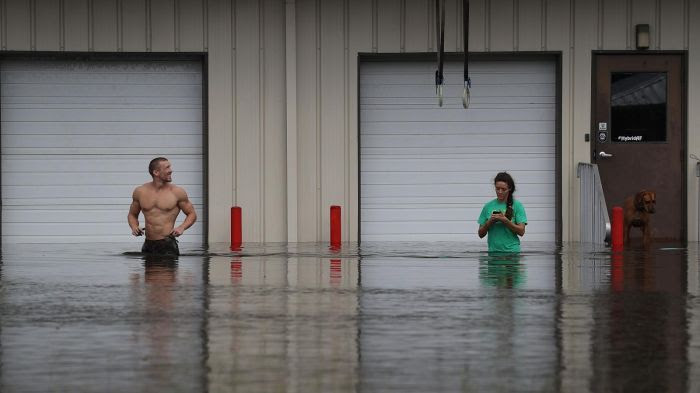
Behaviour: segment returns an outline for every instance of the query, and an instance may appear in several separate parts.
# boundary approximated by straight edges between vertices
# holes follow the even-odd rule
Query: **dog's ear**
[[[646,192],[644,189],[636,194],[634,200],[634,204],[636,209],[640,210],[644,209],[644,195]]]

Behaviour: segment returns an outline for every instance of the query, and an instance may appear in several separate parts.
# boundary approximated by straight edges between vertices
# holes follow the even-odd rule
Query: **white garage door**
[[[525,238],[529,241],[553,241],[555,237],[555,132],[556,98],[555,63],[548,61],[476,61],[470,64],[470,74],[473,85],[470,109],[464,110],[461,103],[463,64],[448,62],[445,66],[447,84],[443,108],[438,107],[434,84],[435,62],[366,62],[361,64],[360,82],[361,240],[378,240],[465,241],[478,240],[477,220],[484,203],[495,197],[493,179],[498,171],[508,171],[515,179],[517,192],[513,195],[524,203],[529,221]]]
[[[126,219],[134,187],[151,180],[147,167],[152,157],[163,156],[169,158],[173,168],[173,182],[185,187],[199,214],[199,221],[179,239],[184,242],[203,242],[203,177],[202,68],[199,61],[103,61],[9,60],[0,62],[2,209],[2,241],[8,243],[65,242],[143,242],[131,235]]]

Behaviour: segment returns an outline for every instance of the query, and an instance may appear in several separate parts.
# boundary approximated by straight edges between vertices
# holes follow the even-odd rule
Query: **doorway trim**
[[[682,115],[681,118],[681,154],[683,157],[682,164],[685,169],[682,173],[681,180],[681,200],[683,212],[686,219],[681,219],[681,241],[685,244],[688,240],[688,183],[687,179],[688,175],[688,129],[687,124],[688,120],[688,51],[682,50],[662,50],[640,51],[608,50],[593,50],[591,60],[591,92],[590,125],[589,161],[592,163],[596,162],[595,157],[595,133],[596,117],[597,77],[598,73],[597,64],[597,58],[600,56],[617,55],[634,56],[666,56],[673,55],[680,56],[681,60],[681,90],[680,94]]]

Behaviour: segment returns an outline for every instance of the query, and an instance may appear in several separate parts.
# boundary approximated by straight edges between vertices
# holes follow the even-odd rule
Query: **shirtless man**
[[[184,189],[172,184],[172,171],[170,162],[165,157],[157,157],[149,163],[149,172],[154,180],[138,187],[134,190],[131,204],[128,215],[128,223],[134,236],[140,236],[144,234],[139,225],[138,217],[140,212],[143,211],[145,220],[145,232],[146,238],[142,249],[142,253],[165,254],[179,255],[179,251],[176,237],[180,236],[187,229],[193,225],[196,220],[196,212]],[[175,222],[180,211],[184,212],[186,217],[183,223],[175,228]]]

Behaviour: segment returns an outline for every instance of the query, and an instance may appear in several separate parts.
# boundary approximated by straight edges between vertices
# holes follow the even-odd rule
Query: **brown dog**
[[[651,239],[651,230],[650,215],[655,212],[656,200],[656,196],[654,191],[642,190],[634,196],[627,197],[624,202],[624,228],[623,226],[625,244],[629,244],[630,234],[631,227],[639,227],[642,231],[644,244],[648,245]]]

